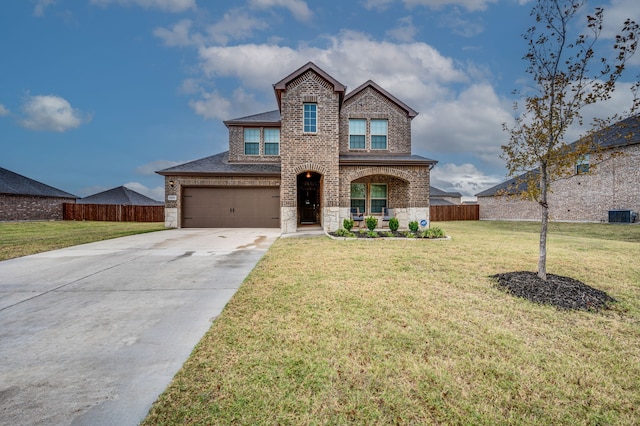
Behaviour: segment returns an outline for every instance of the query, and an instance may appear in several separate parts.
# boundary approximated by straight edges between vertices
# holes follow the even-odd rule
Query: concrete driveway
[[[46,424],[113,425],[136,425],[145,417],[150,407],[188,357],[194,347],[258,261],[280,234],[279,229],[181,229],[131,236],[0,262],[0,424],[23,425]]]

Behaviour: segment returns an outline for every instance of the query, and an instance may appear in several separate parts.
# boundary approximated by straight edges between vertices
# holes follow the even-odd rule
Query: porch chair
[[[382,225],[384,228],[384,222],[388,223],[390,219],[390,218],[395,217],[395,214],[394,209],[391,209],[384,207],[382,209]]]
[[[359,208],[357,207],[352,207],[351,210],[351,218],[354,222],[355,225],[356,223],[359,229],[364,222],[364,213],[360,213]]]

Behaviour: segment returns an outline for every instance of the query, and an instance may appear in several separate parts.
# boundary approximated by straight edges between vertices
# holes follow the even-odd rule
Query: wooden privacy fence
[[[63,203],[63,219],[80,221],[84,220],[91,221],[139,222],[164,222],[164,205],[154,206],[117,205],[95,204],[83,204]]]
[[[430,206],[430,221],[448,221],[471,220],[479,220],[479,204],[472,204],[466,205],[454,205]]]

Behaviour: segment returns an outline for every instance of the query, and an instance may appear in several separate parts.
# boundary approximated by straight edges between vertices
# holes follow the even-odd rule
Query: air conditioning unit
[[[636,213],[630,210],[609,210],[608,215],[609,219],[609,223],[631,223],[636,221],[637,215]]]

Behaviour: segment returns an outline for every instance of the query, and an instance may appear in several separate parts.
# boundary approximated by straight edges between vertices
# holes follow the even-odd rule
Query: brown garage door
[[[280,227],[280,207],[279,196],[280,192],[278,187],[242,188],[198,187],[186,187],[183,192],[182,215],[182,227],[214,228],[225,227],[268,228]]]

